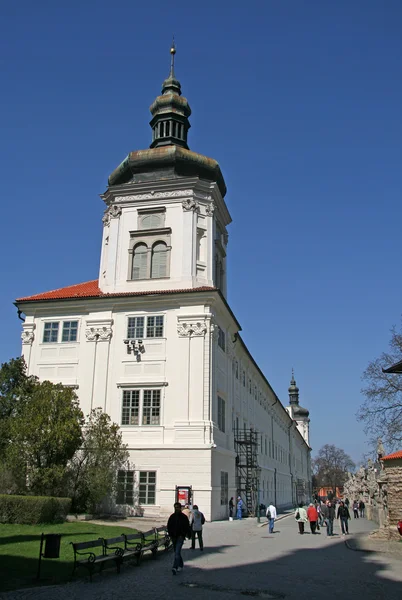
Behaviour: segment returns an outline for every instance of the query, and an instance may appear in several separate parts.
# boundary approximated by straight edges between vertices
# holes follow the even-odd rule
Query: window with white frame
[[[221,471],[221,506],[224,506],[228,505],[228,472],[225,472]]]
[[[154,505],[156,496],[156,471],[139,471],[139,503],[144,505]]]
[[[157,338],[163,337],[164,327],[164,315],[158,315],[156,316],[152,316],[128,317],[127,332],[127,338],[132,339]]]
[[[58,341],[59,322],[47,322],[44,325],[43,343],[57,343]]]
[[[219,326],[218,329],[218,345],[225,353],[226,344],[225,337],[225,333]]]
[[[130,390],[123,390],[121,424],[130,426],[146,425],[155,426],[160,425],[161,401],[161,389],[132,389]]]
[[[117,489],[116,504],[125,504],[134,505],[134,471],[128,470],[119,470],[117,474]]]
[[[218,427],[220,431],[225,432],[225,401],[222,397],[218,396]]]
[[[51,321],[44,323],[43,335],[42,339],[43,343],[58,343],[59,341],[60,323],[61,325],[61,343],[72,342],[76,342],[78,335],[78,320],[70,321]]]
[[[64,321],[63,323],[62,336],[62,342],[73,342],[77,341],[78,325],[78,321]]]

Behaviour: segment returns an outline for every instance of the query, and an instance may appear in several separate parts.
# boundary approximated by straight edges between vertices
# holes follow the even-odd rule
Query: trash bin
[[[43,556],[45,558],[59,558],[60,552],[60,548],[61,534],[45,534],[45,548]]]

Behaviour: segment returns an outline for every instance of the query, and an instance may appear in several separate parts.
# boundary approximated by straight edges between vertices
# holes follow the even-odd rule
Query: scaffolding
[[[260,469],[257,458],[258,452],[258,435],[256,431],[252,429],[246,430],[239,429],[235,431],[234,439],[234,443],[236,455],[236,480],[237,494],[242,498],[249,516],[256,516],[256,511],[258,502]]]

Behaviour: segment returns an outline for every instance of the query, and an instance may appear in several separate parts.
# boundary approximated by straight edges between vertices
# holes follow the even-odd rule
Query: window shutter
[[[142,244],[135,247],[134,251],[133,262],[133,268],[132,279],[145,279],[147,276],[147,245]]]
[[[160,242],[154,245],[152,253],[151,270],[151,277],[154,278],[165,277],[167,274],[167,247],[165,243]]]

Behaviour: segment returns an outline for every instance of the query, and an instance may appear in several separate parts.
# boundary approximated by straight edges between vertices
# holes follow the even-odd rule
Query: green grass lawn
[[[73,549],[69,542],[79,542],[93,540],[102,537],[107,538],[116,537],[124,533],[135,533],[135,529],[123,527],[96,525],[87,522],[79,522],[54,525],[16,525],[0,524],[0,592],[30,586],[60,583],[71,580],[71,576],[73,564]],[[44,533],[62,533],[59,559],[42,559],[41,572],[41,580],[38,584],[36,580],[41,534]],[[74,578],[88,576],[88,570],[84,568],[77,568]],[[115,567],[112,561],[109,565]],[[96,570],[100,569],[97,565]]]

